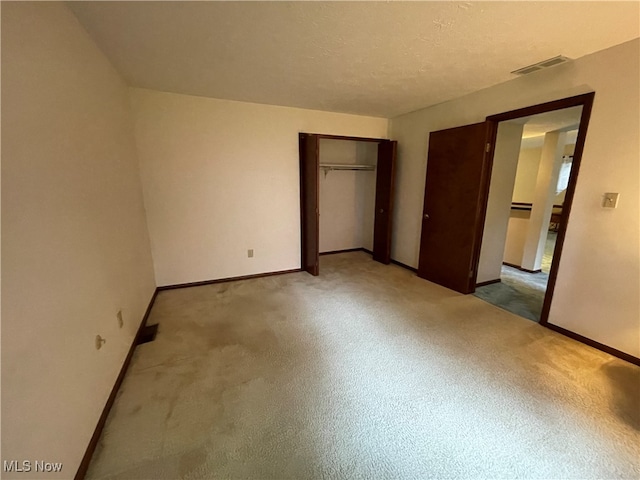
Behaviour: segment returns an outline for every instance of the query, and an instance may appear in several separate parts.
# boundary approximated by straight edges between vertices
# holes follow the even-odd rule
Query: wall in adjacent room
[[[76,472],[155,288],[127,87],[63,3],[2,2],[2,422],[2,460],[41,460],[64,463],[61,473],[4,473],[2,478],[72,478]],[[95,337],[99,334],[107,340],[100,350],[95,349]],[[122,310],[124,327],[118,328],[117,311]]]
[[[388,125],[387,119],[214,99],[131,88],[135,127],[156,277],[159,286],[300,268],[300,209],[298,132],[365,137],[386,138]],[[247,249],[254,249],[254,258],[247,258]]]
[[[632,41],[586,56],[569,63],[544,70],[438,105],[394,118],[390,123],[390,135],[399,142],[393,244],[392,257],[411,266],[417,267],[429,132],[483,121],[486,116],[595,90],[596,94],[559,272],[557,285],[550,312],[550,322],[632,355],[640,356],[640,305],[638,299],[640,288],[640,258],[638,249],[640,228],[639,184],[640,178],[640,92],[638,88],[640,67],[640,39]],[[603,192],[620,192],[619,208],[607,209],[602,207]]]
[[[531,212],[528,210],[512,210],[508,223],[505,245],[503,261],[512,265],[521,266],[525,245]]]
[[[477,283],[492,281],[500,279],[511,206],[511,201],[513,194],[522,137],[523,125],[502,122],[498,126],[488,200],[477,277]]]
[[[542,152],[542,147],[537,147],[533,148],[523,148],[520,152],[517,164],[517,168],[512,200],[513,202],[532,203],[533,199],[540,160]]]
[[[534,147],[532,148],[525,148],[521,149],[518,161],[516,177],[513,193],[513,202],[517,202],[532,203],[535,189],[537,175],[542,151],[542,147]],[[573,155],[575,144],[567,144],[565,147],[564,155]],[[563,191],[556,196],[555,204],[563,204],[566,191]]]

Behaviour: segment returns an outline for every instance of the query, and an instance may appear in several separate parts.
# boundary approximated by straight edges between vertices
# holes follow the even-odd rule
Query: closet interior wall
[[[333,170],[326,172],[321,166],[319,174],[319,252],[324,253],[341,250],[361,248],[372,250],[375,212],[376,178],[376,170]],[[373,142],[327,139],[319,139],[319,164],[341,164],[376,165],[377,159],[378,144]]]

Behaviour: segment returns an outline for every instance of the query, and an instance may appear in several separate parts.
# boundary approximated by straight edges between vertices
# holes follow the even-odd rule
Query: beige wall
[[[542,147],[536,147],[532,148],[524,148],[520,151],[513,194],[513,202],[532,203],[534,195],[539,165],[542,152]],[[575,144],[569,144],[564,146],[564,155],[573,155]],[[563,203],[566,191],[563,191],[556,196],[554,203],[559,205]]]
[[[512,200],[514,202],[529,203],[533,202],[537,176],[542,152],[542,147],[534,148],[523,148],[520,152],[517,164],[517,168]]]
[[[524,210],[512,210],[508,223],[507,235],[505,243],[504,257],[503,261],[512,265],[521,266],[527,234],[530,216],[531,212]]]
[[[392,119],[390,123],[390,135],[399,142],[399,150],[392,258],[413,266],[417,266],[428,139],[428,132],[482,121],[489,115],[591,91],[596,94],[574,201],[549,320],[553,323],[633,355],[640,356],[640,315],[638,297],[640,286],[639,234],[640,228],[639,194],[640,96],[639,82],[640,40],[632,41],[582,58],[570,63],[538,72],[435,106]],[[605,209],[601,207],[603,192],[621,192],[618,209]]]
[[[57,3],[2,3],[2,459],[61,461],[64,465],[61,475],[43,474],[42,478],[72,478],[85,451],[155,287],[126,86],[64,5]],[[108,340],[101,350],[94,348],[97,333]],[[125,328],[118,328],[116,313],[122,308]],[[17,478],[38,478],[35,473],[13,475]]]
[[[502,122],[498,126],[485,221],[477,277],[477,283],[492,281],[500,279],[510,213],[511,200],[513,195],[516,172],[522,137],[523,125]]]
[[[300,268],[300,221],[298,132],[305,132],[367,137],[386,137],[388,123],[385,119],[212,99],[131,88],[131,94],[147,215],[157,283],[165,285]],[[247,258],[247,249],[254,249],[254,258]]]
[[[543,256],[548,233],[558,180],[566,136],[566,132],[551,131],[546,133],[537,177],[533,201],[528,224],[527,233],[522,260],[519,265],[530,271],[537,271],[541,269]]]
[[[513,202],[534,203],[535,190],[542,156],[542,148],[535,147],[533,148],[523,148],[520,153],[513,196]],[[516,210],[512,210],[508,228],[508,234],[506,240],[504,262],[510,263],[514,265],[523,266],[523,256],[531,212],[524,212]],[[566,193],[566,189],[554,197],[553,205],[563,205]],[[575,144],[566,144],[562,155],[573,155]],[[541,234],[546,238],[547,231]],[[533,270],[538,268],[524,266]]]
[[[326,176],[321,168],[319,180],[320,224],[319,244],[321,252],[358,248],[372,249],[375,199],[376,171],[329,171]],[[320,163],[353,164],[377,165],[377,143],[326,139],[320,139]]]

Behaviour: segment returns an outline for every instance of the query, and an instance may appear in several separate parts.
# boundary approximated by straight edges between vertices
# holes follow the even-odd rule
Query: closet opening
[[[386,139],[351,137],[317,134],[299,133],[300,157],[301,225],[301,257],[302,268],[313,275],[319,275],[319,255],[324,254],[361,250],[371,254],[374,260],[386,264],[390,263],[393,192],[396,148],[397,142]]]

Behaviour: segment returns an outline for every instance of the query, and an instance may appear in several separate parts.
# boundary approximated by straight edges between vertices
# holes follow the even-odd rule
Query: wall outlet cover
[[[602,207],[607,208],[617,208],[618,201],[619,197],[619,193],[616,193],[608,192],[603,195],[603,200]]]

